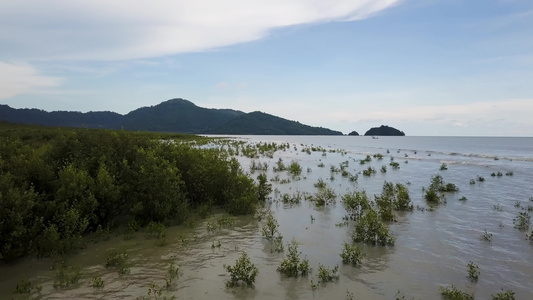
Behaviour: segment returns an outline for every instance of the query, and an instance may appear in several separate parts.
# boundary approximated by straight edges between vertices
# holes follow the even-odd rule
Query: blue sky
[[[533,0],[351,0],[323,1],[313,0],[227,0],[223,1],[161,0],[156,1],[122,0],[107,1],[101,0],[72,1],[60,0],[8,0],[0,2],[0,103],[18,108],[27,107],[51,110],[95,111],[106,110],[125,113],[142,106],[151,106],[172,98],[185,98],[202,107],[239,109],[246,112],[261,111],[314,126],[322,126],[347,133],[353,130],[364,133],[368,128],[384,124],[396,127],[411,135],[533,136]]]

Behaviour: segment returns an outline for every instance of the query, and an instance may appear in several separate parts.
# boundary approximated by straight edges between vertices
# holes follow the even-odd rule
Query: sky
[[[362,134],[371,127],[390,125],[412,136],[533,136],[533,1],[529,0],[155,0],[1,0],[0,5],[0,103],[16,108],[36,108],[45,110],[94,111],[113,111],[123,114],[143,106],[151,106],[173,98],[188,99],[200,107],[234,109],[246,112],[260,111],[313,126],[320,126],[348,133],[354,130]]]

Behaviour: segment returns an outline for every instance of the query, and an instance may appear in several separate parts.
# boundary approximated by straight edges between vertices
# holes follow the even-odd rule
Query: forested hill
[[[255,112],[247,113],[231,120],[215,130],[214,133],[225,134],[254,135],[342,135],[342,133],[338,131],[334,131],[326,128],[318,127],[314,127],[302,124],[298,122],[285,119],[261,112]]]
[[[365,136],[405,136],[405,133],[395,128],[384,125],[379,126],[381,127],[374,127],[368,130],[365,134]]]
[[[170,132],[200,134],[257,134],[286,135],[339,135],[343,133],[319,127],[313,127],[260,112],[245,113],[241,111],[228,109],[212,109],[200,107],[187,100],[181,99],[172,99],[154,106],[138,108],[124,115],[109,111],[84,113],[69,111],[57,111],[49,112],[37,109],[15,109],[5,105],[0,105],[0,121],[6,121],[16,123],[52,126],[82,127],[91,128],[120,129],[144,131]]]
[[[213,133],[213,129],[221,126],[232,119],[246,113],[241,111],[226,109],[211,109],[199,107],[187,100],[181,99],[172,99],[150,107],[143,107],[132,111],[123,117],[122,125],[125,129],[132,130],[166,132],[199,133]]]

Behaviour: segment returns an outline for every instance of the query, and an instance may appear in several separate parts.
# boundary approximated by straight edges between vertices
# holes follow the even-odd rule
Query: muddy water
[[[353,293],[356,299],[393,299],[398,291],[407,298],[424,299],[440,299],[439,287],[452,284],[463,290],[476,293],[476,299],[488,299],[502,288],[513,290],[517,299],[533,299],[533,243],[526,240],[526,233],[513,228],[513,220],[521,209],[515,206],[517,200],[522,208],[531,205],[533,170],[533,141],[529,139],[492,139],[471,140],[458,138],[380,139],[340,137],[331,138],[311,137],[255,137],[248,142],[267,140],[291,143],[290,150],[276,152],[273,158],[261,157],[255,160],[269,163],[268,177],[291,180],[287,184],[272,183],[277,190],[268,206],[278,221],[284,242],[296,239],[303,257],[307,257],[315,271],[307,278],[283,278],[276,270],[285,254],[272,251],[273,245],[261,237],[261,227],[264,223],[253,217],[238,217],[233,225],[208,231],[207,223],[215,223],[221,215],[217,214],[191,227],[173,227],[167,229],[167,244],[160,247],[141,233],[126,241],[120,235],[87,247],[69,258],[69,264],[81,267],[83,277],[77,285],[68,289],[53,289],[55,270],[51,270],[52,260],[27,259],[0,267],[0,290],[2,299],[23,298],[27,296],[11,294],[23,277],[43,287],[41,291],[33,293],[33,297],[45,299],[132,299],[147,296],[150,282],[164,287],[167,266],[174,260],[180,267],[181,276],[171,289],[162,289],[161,297],[175,296],[179,299],[346,299],[347,292]],[[340,255],[344,241],[349,242],[354,223],[336,227],[346,213],[339,196],[356,189],[365,190],[369,196],[380,193],[384,180],[407,184],[413,203],[422,209],[397,214],[398,221],[389,226],[396,239],[394,247],[363,247],[366,254],[361,267],[342,266]],[[222,265],[233,264],[244,250],[260,271],[254,288],[226,288],[225,283],[229,278]],[[320,209],[307,201],[291,206],[280,202],[282,193],[316,192],[314,184],[320,177],[339,194],[335,205]],[[460,189],[459,193],[447,194],[447,203],[430,210],[423,198],[422,187],[428,187],[431,176],[441,174],[445,181],[455,183]],[[127,249],[130,274],[124,276],[104,267],[108,254],[115,249]],[[330,165],[338,166],[345,161],[350,162],[347,170],[354,174],[372,165],[378,172],[368,178],[360,174],[355,184],[337,173],[331,178]],[[340,277],[338,281],[312,288],[310,282],[317,282],[316,272],[319,263],[329,267],[339,266]],[[280,156],[286,164],[295,159],[304,169],[299,181],[284,172],[275,172],[271,169]],[[467,264],[471,261],[479,265],[481,275],[477,284],[467,279]],[[346,153],[334,152],[305,154],[301,148],[311,144],[329,149],[344,149]],[[373,153],[383,153],[384,160],[373,159],[369,164],[361,165],[358,161]],[[101,276],[106,285],[101,289],[92,288],[92,276]],[[485,229],[494,236],[491,243],[480,238]],[[470,185],[469,181],[479,175],[485,177],[486,182]],[[490,173],[513,171],[513,176],[491,177]],[[392,156],[401,166],[395,171],[388,165]],[[250,159],[239,157],[244,170],[249,170]],[[439,167],[445,161],[449,170],[440,171]],[[387,173],[380,173],[381,165],[387,165]],[[463,195],[468,201],[457,201]],[[317,167],[322,162],[326,167]]]

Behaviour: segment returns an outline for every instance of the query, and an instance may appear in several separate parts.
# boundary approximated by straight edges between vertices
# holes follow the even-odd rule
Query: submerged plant
[[[275,234],[278,230],[279,225],[277,221],[272,214],[273,213],[269,213],[266,218],[266,223],[262,228],[262,236],[269,240],[272,240]]]
[[[242,283],[246,284],[248,286],[253,286],[255,282],[255,279],[259,272],[257,267],[251,262],[246,252],[243,252],[240,258],[237,259],[234,266],[228,266],[224,265],[224,267],[231,277],[226,286],[231,287],[236,286]]]
[[[92,283],[91,285],[92,287],[100,289],[104,287],[105,284],[101,276],[94,276],[92,279]]]
[[[54,288],[68,288],[78,283],[82,276],[81,267],[77,266],[76,267],[68,266],[68,263],[66,261],[62,261],[61,265],[58,269],[56,273],[53,285]]]
[[[300,256],[301,253],[298,250],[298,244],[294,238],[290,243],[287,244],[288,250],[288,254],[277,269],[277,271],[286,276],[289,277],[307,276],[311,272],[311,268],[309,267],[309,263],[307,259],[301,259]]]
[[[485,229],[483,234],[481,236],[482,239],[486,241],[491,242],[492,240],[492,233],[488,233],[486,229]]]
[[[515,294],[513,291],[509,290],[504,291],[506,290],[501,289],[501,291],[495,295],[491,295],[491,299],[494,300],[514,300],[515,298]]]
[[[319,282],[323,283],[330,282],[334,281],[339,279],[338,269],[338,265],[331,269],[326,267],[321,264],[319,264],[318,270],[318,274]]]
[[[340,255],[344,264],[350,264],[355,267],[356,266],[360,264],[361,264],[364,254],[361,248],[361,247],[356,244],[350,245],[348,243],[344,243],[344,247],[342,252]]]
[[[107,268],[112,268],[116,269],[120,276],[121,275],[125,275],[129,274],[130,270],[127,266],[127,261],[128,255],[125,250],[114,250],[114,251],[110,253],[109,257],[107,259],[105,266]]]
[[[165,278],[166,283],[166,287],[167,289],[171,287],[175,284],[175,281],[179,279],[180,273],[180,267],[175,265],[174,261],[169,264],[169,266],[167,269],[167,274]]]
[[[528,212],[522,211],[524,212],[519,212],[519,213],[515,219],[513,219],[514,227],[520,230],[528,230],[530,225],[530,216]]]
[[[475,282],[477,282],[480,274],[479,267],[471,261],[470,262],[467,266],[468,276],[469,279]]]
[[[388,245],[394,245],[395,240],[394,236],[390,234],[387,226],[383,224],[378,215],[373,209],[367,209],[363,215],[356,223],[354,233],[352,234],[352,238],[354,242],[361,242],[373,245],[379,245],[383,246]]]
[[[469,294],[471,293],[464,292],[458,289],[452,284],[451,286],[447,287],[440,287],[442,298],[446,300],[474,300],[474,294]]]

